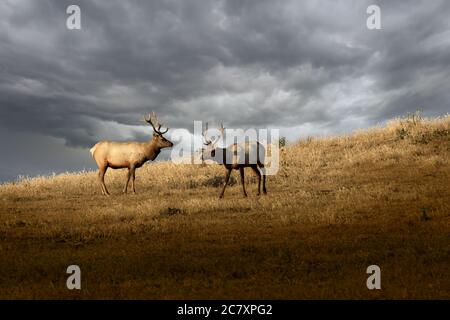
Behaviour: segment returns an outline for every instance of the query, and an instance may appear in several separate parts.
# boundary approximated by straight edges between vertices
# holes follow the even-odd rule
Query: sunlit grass
[[[64,286],[64,266],[77,261],[90,271],[86,276],[90,290],[78,292],[76,297],[163,298],[390,298],[449,298],[448,268],[450,217],[450,116],[427,120],[416,114],[390,121],[387,125],[359,131],[345,136],[304,139],[281,149],[279,174],[267,178],[267,196],[256,196],[256,181],[251,170],[246,170],[248,198],[244,200],[238,178],[227,189],[224,200],[217,199],[225,170],[219,165],[178,165],[168,162],[149,163],[136,172],[136,195],[121,193],[125,179],[125,170],[109,170],[105,179],[112,197],[102,197],[95,172],[66,173],[47,177],[24,178],[0,186],[0,298],[23,297],[74,297]],[[382,264],[387,283],[382,292],[369,292],[365,287],[365,266],[371,263]]]

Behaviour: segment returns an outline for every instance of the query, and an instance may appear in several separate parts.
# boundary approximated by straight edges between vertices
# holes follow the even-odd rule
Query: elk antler
[[[208,139],[207,138],[206,133],[207,135],[208,127],[208,123],[207,121],[205,125],[205,129],[202,133],[203,139],[204,139],[204,143],[205,145],[209,145],[212,144],[212,141]]]
[[[221,138],[219,137],[214,141],[213,141],[207,138],[208,124],[207,122],[205,125],[205,129],[202,133],[204,140],[204,144],[207,145],[216,144],[216,142]],[[217,130],[219,130],[221,135],[224,136],[225,130],[222,123],[220,123],[220,128]]]
[[[152,126],[154,131],[159,134],[161,135],[166,133],[169,129],[170,128],[165,128],[167,129],[163,132],[162,133],[161,128],[162,124],[160,124],[154,111],[151,115],[150,113],[148,116],[148,118],[144,116],[144,120]]]

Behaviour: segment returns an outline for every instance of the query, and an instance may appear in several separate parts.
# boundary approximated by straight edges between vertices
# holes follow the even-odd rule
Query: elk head
[[[202,149],[202,163],[206,160],[215,160],[216,156],[216,152],[218,148],[216,146],[221,137],[224,137],[225,131],[225,127],[224,129],[222,122],[220,125],[219,131],[220,135],[213,140],[207,137],[208,125],[206,122],[205,129],[202,133],[203,137],[203,142],[204,146]]]
[[[163,135],[164,134],[170,129],[168,128],[167,127],[165,131],[161,131],[162,124],[159,123],[157,119],[156,115],[153,111],[152,114],[149,114],[148,117],[144,117],[144,120],[151,125],[154,131],[153,136],[153,141],[154,139],[157,147],[162,149],[163,148],[172,147],[173,143],[165,138]]]

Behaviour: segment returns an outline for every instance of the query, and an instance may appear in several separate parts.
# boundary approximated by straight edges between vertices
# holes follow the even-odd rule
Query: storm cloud
[[[338,133],[369,126],[420,108],[429,117],[449,112],[450,1],[310,1],[238,0],[220,1],[198,0],[176,1],[61,1],[5,0],[0,3],[0,108],[1,148],[0,181],[20,175],[79,169],[90,165],[86,149],[100,139],[146,139],[152,131],[140,121],[144,113],[156,111],[164,123],[173,128],[185,128],[192,131],[194,120],[222,121],[229,127],[275,127],[292,140],[304,135]],[[66,25],[66,9],[71,3],[81,7],[81,30],[67,30]],[[366,27],[367,7],[376,3],[381,9],[382,30],[370,30]],[[36,154],[42,154],[36,163]]]

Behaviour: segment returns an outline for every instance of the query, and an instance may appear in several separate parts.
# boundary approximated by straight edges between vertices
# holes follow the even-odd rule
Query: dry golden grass
[[[128,298],[189,299],[270,298],[281,299],[324,298],[450,298],[449,262],[450,258],[450,116],[430,120],[411,116],[391,121],[387,126],[358,132],[347,136],[306,139],[282,149],[279,175],[268,177],[268,196],[255,196],[256,181],[248,169],[247,174],[249,198],[242,198],[239,182],[228,188],[224,200],[217,199],[224,169],[217,165],[177,165],[167,162],[148,164],[137,171],[136,195],[121,195],[125,174],[124,170],[108,171],[106,181],[112,196],[108,198],[101,196],[94,172],[83,172],[28,179],[0,186],[0,298]],[[71,291],[65,288],[66,269],[69,264],[78,264],[82,271],[82,291]],[[366,287],[366,267],[372,264],[380,265],[382,272],[382,290],[369,291]]]

